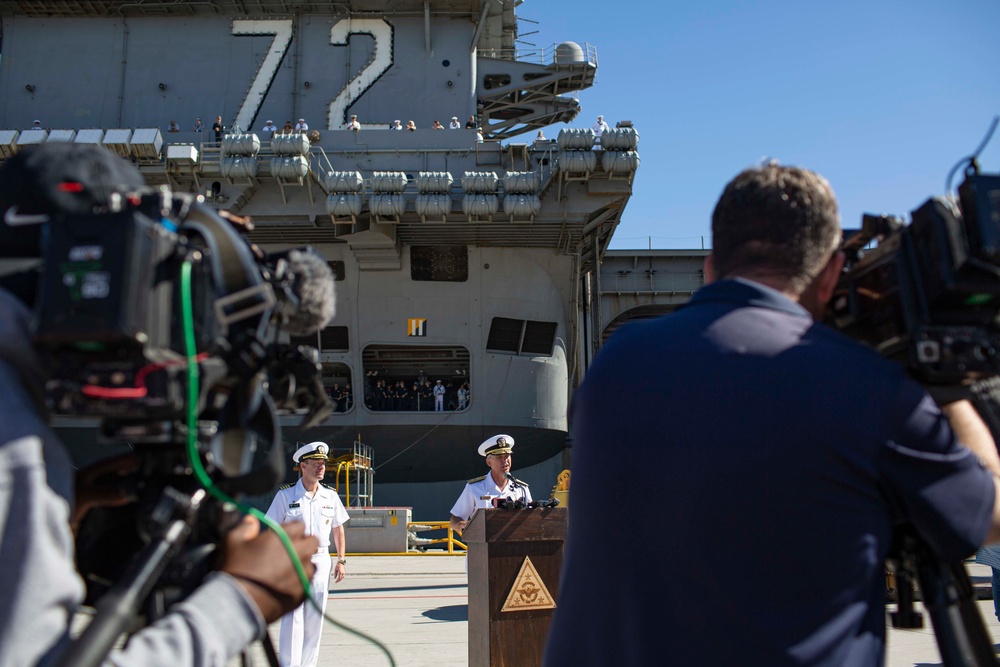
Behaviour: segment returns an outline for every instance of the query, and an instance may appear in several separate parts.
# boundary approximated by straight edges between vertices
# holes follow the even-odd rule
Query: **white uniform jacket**
[[[267,512],[267,516],[280,523],[291,521],[301,521],[305,523],[306,535],[314,535],[319,539],[321,551],[330,547],[332,529],[349,521],[349,516],[337,493],[333,488],[320,483],[315,495],[310,497],[300,479],[294,484],[280,487]]]
[[[514,483],[508,480],[502,491],[494,481],[490,473],[485,476],[469,480],[455,504],[451,510],[451,514],[465,521],[469,520],[477,509],[493,507],[493,498],[509,498],[513,500],[522,500],[525,504],[533,501],[528,487],[525,483],[515,479]]]

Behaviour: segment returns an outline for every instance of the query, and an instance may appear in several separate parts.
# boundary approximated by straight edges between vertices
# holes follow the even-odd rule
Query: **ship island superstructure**
[[[343,450],[359,439],[374,449],[378,483],[457,480],[483,473],[473,445],[492,433],[508,433],[516,439],[518,467],[550,460],[566,448],[568,400],[599,340],[596,270],[630,196],[638,161],[636,130],[620,118],[598,141],[592,130],[566,127],[581,113],[577,93],[595,84],[597,49],[574,41],[519,53],[517,0],[416,0],[143,2],[0,0],[0,160],[45,140],[98,143],[135,163],[149,184],[202,194],[211,205],[254,220],[251,239],[269,251],[309,244],[324,256],[337,275],[336,317],[310,342],[320,350],[325,384],[339,409],[319,427],[300,435],[291,416],[283,420],[287,448],[300,439],[324,440]],[[65,418],[56,423],[67,438],[85,438],[90,425]],[[439,379],[444,392],[439,402],[433,393]]]

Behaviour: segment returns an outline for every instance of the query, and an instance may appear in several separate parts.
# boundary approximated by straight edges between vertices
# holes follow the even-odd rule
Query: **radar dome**
[[[584,52],[580,45],[571,41],[567,41],[556,46],[555,51],[555,63],[579,63],[586,62]]]

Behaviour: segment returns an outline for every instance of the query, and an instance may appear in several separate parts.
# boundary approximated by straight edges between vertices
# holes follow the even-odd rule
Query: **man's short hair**
[[[787,167],[773,163],[745,170],[728,183],[715,207],[712,217],[713,264],[717,278],[765,273],[788,281],[790,287],[798,292],[804,290],[819,273],[839,244],[841,233],[836,197],[828,181],[817,173],[798,167]]]

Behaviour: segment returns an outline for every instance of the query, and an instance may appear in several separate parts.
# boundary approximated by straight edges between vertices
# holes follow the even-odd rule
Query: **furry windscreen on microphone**
[[[327,263],[315,253],[296,250],[292,250],[288,255],[289,268],[294,275],[293,290],[300,302],[299,307],[288,314],[287,331],[291,336],[305,336],[314,334],[324,327],[335,316],[335,289],[333,273]]]

